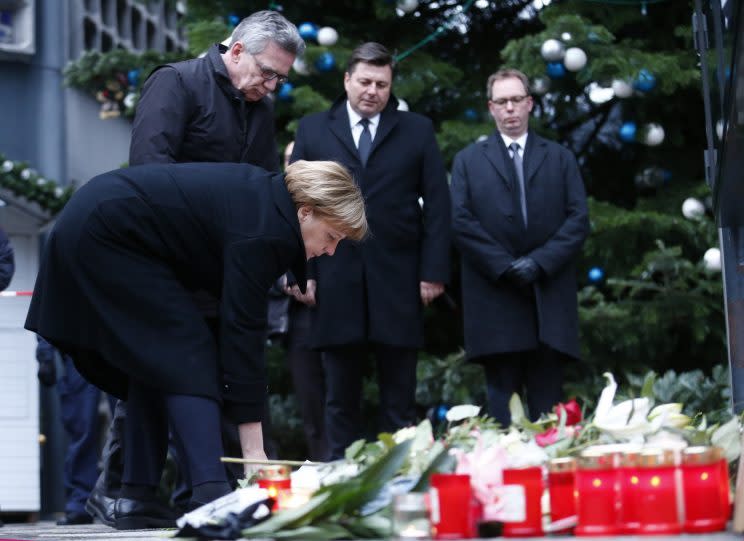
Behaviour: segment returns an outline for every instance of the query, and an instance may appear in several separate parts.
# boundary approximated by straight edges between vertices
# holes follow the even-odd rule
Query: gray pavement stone
[[[35,523],[6,523],[0,530],[0,541],[70,541],[74,540],[91,541],[161,541],[172,538],[176,530],[153,530],[119,531],[102,524],[97,524],[74,526],[57,526],[53,521],[42,521]],[[668,536],[628,536],[606,537],[584,537],[562,536],[535,538],[523,538],[524,541],[534,540],[551,541],[569,540],[578,541],[674,541],[682,540],[693,541],[742,541],[742,535],[729,532],[711,534]]]

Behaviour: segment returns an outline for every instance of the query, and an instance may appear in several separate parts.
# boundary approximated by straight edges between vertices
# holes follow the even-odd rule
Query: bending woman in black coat
[[[113,171],[96,177],[77,191],[60,215],[48,239],[25,326],[71,356],[82,375],[103,390],[128,401],[130,414],[125,427],[126,442],[122,497],[115,504],[116,527],[122,529],[171,526],[173,521],[157,517],[164,511],[155,504],[155,495],[166,456],[168,420],[187,454],[195,507],[230,491],[220,459],[222,452],[219,416],[220,406],[238,425],[245,458],[264,458],[260,421],[267,384],[263,358],[268,292],[272,283],[289,268],[303,285],[306,259],[325,254],[332,255],[341,239],[361,240],[368,231],[362,194],[345,168],[335,162],[298,161],[280,175],[245,164],[202,163],[145,165]],[[215,342],[189,292],[198,288],[213,292],[221,301],[219,345]]]

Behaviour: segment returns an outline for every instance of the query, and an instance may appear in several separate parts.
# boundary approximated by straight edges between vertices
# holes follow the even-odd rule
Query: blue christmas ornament
[[[634,142],[635,140],[637,129],[636,122],[629,121],[622,124],[619,131],[619,136],[622,141],[627,142]]]
[[[308,22],[302,22],[298,27],[298,31],[301,37],[305,40],[317,40],[318,28],[314,23]]]
[[[140,74],[140,70],[138,69],[133,69],[128,71],[127,78],[128,82],[130,86],[137,86],[139,79]]]
[[[546,74],[552,79],[556,79],[563,78],[566,73],[565,65],[561,62],[548,62],[546,68]]]
[[[601,283],[604,279],[605,273],[601,267],[592,267],[588,272],[588,278],[589,282],[593,284],[597,284]]]
[[[240,23],[240,17],[239,17],[233,13],[231,13],[231,14],[227,16],[227,24],[233,27],[233,28],[239,25]]]
[[[656,85],[656,77],[648,70],[644,68],[640,70],[633,84],[634,88],[639,91],[644,92],[648,92],[652,90]]]
[[[291,82],[285,82],[280,88],[277,94],[277,98],[282,101],[288,102],[293,100],[293,96],[292,94],[294,87]]]
[[[662,176],[664,185],[666,185],[670,183],[672,179],[672,173],[670,170],[666,169],[662,169]]]
[[[436,420],[438,421],[442,421],[446,420],[446,415],[449,409],[446,405],[440,405],[437,407],[436,414]]]
[[[329,52],[323,52],[318,58],[315,63],[315,67],[321,72],[330,72],[335,68],[336,64],[335,58],[333,54]]]
[[[467,121],[476,121],[478,118],[478,113],[475,109],[471,108],[467,108],[464,112],[464,116]]]

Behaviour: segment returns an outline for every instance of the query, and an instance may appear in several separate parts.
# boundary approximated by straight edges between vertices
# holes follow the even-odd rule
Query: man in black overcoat
[[[386,48],[377,43],[365,43],[352,52],[344,78],[345,93],[327,111],[307,116],[300,121],[291,160],[335,159],[351,169],[365,197],[371,234],[366,243],[341,246],[333,258],[319,258],[314,266],[317,308],[311,345],[322,350],[326,384],[326,426],[331,458],[343,457],[346,446],[364,435],[360,407],[364,366],[370,353],[376,356],[380,399],[380,430],[392,431],[415,422],[416,353],[423,343],[422,307],[442,293],[450,271],[450,202],[445,170],[430,120],[418,114],[397,110],[397,101],[391,94],[394,60]]]
[[[468,358],[484,363],[487,382],[489,414],[507,426],[511,420],[508,405],[510,397],[526,388],[530,416],[534,419],[560,401],[562,393],[562,362],[566,357],[579,358],[578,317],[574,261],[580,252],[589,229],[585,191],[575,158],[565,147],[540,137],[527,127],[533,104],[527,77],[517,70],[502,70],[490,76],[487,85],[489,111],[495,119],[497,130],[484,141],[471,144],[455,156],[452,174],[453,221],[455,242],[461,255],[465,345]]]

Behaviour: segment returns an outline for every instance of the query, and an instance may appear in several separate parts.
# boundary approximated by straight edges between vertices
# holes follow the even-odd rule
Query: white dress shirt
[[[519,145],[519,152],[520,158],[524,159],[524,153],[528,134],[526,131],[523,135],[516,139],[513,139],[501,133],[500,134],[508,151],[511,158],[513,159],[512,150],[509,148],[512,143],[515,142]]]
[[[363,130],[363,126],[359,122],[363,117],[359,115],[356,111],[354,111],[347,100],[346,105],[350,123],[350,127],[355,146],[358,148],[359,139]],[[368,127],[371,136],[371,140],[374,141],[376,133],[380,120],[380,113],[379,113],[369,119],[369,123]]]

